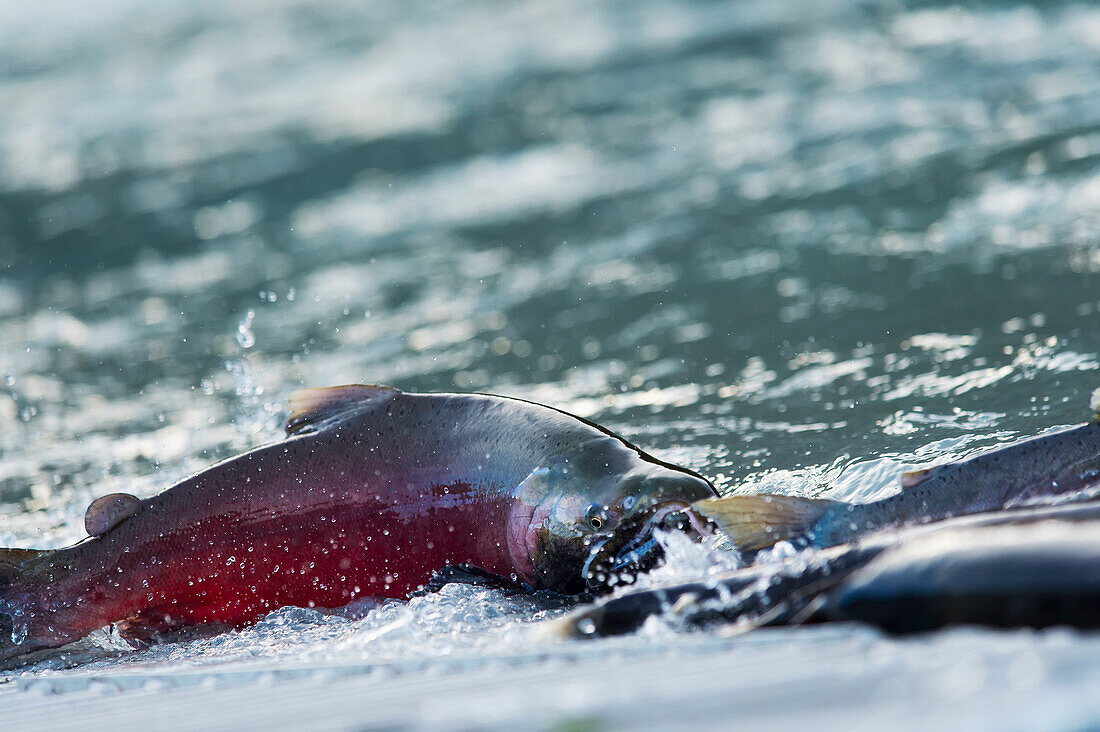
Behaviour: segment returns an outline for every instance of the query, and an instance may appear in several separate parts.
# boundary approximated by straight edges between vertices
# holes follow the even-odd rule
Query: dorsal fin
[[[22,574],[21,570],[24,563],[36,557],[49,553],[50,550],[43,550],[12,548],[0,548],[0,586],[8,584]]]
[[[926,468],[903,472],[899,477],[900,486],[904,490],[920,485],[948,470],[962,464],[959,462],[945,462]]]
[[[288,398],[288,408],[290,413],[284,426],[288,436],[302,434],[317,431],[327,424],[341,419],[401,393],[399,390],[385,386],[354,384],[333,387],[311,388],[295,392]]]
[[[926,468],[903,472],[899,478],[899,482],[902,489],[907,489],[918,485],[924,482],[937,472],[943,466],[935,466]]]
[[[130,494],[122,493],[114,493],[100,497],[91,503],[85,513],[85,527],[88,534],[94,537],[102,536],[119,524],[141,511],[143,506],[140,499]]]

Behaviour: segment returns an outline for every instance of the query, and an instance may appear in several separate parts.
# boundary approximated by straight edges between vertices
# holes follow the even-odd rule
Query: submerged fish
[[[661,462],[600,427],[557,410],[521,400],[485,395],[407,394],[388,387],[356,385],[304,391],[292,397],[287,439],[222,462],[144,501],[123,493],[104,496],[90,506],[84,523],[92,537],[72,547],[50,551],[0,549],[0,660],[70,642],[111,623],[136,644],[199,625],[243,626],[284,605],[334,608],[365,597],[403,598],[444,566],[466,564],[543,589],[572,594],[595,582],[586,565],[594,543],[607,540],[624,521],[635,537],[701,498],[717,495],[710,483],[695,473]]]
[[[663,616],[686,630],[738,623],[744,628],[826,621],[862,621],[899,633],[931,629],[957,623],[1039,627],[1058,624],[1100,628],[1100,502],[1091,501],[1058,506],[985,513],[925,525],[875,533],[851,544],[806,550],[784,562],[763,562],[696,581],[629,590],[582,608],[545,626],[544,634],[550,637],[591,638],[633,633],[650,617]]]
[[[1100,413],[1086,424],[996,449],[973,458],[903,474],[900,493],[872,503],[861,504],[770,494],[729,496],[725,498],[702,500],[693,508],[716,523],[741,550],[757,550],[787,539],[817,546],[827,546],[848,542],[875,529],[935,521],[955,516],[1002,509],[1040,497],[1074,493],[1100,484]]]
[[[851,576],[824,602],[820,615],[829,620],[859,620],[895,633],[921,632],[958,624],[976,624],[998,627],[1042,627],[1064,625],[1080,628],[1100,628],[1100,520],[1070,527],[1058,521],[1036,526],[1017,525],[946,532],[888,551]]]

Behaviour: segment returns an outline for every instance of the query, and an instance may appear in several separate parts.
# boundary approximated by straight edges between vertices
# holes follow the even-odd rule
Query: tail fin
[[[714,522],[742,550],[755,550],[770,546],[780,541],[801,536],[811,529],[828,509],[840,502],[824,499],[813,499],[771,494],[739,495],[722,498],[703,499],[693,504],[694,509]]]
[[[26,575],[28,564],[39,557],[51,553],[47,550],[17,549],[0,549],[0,662],[38,649],[40,646],[27,642],[28,630],[22,615],[25,609],[24,600],[18,596],[20,592],[13,587]]]

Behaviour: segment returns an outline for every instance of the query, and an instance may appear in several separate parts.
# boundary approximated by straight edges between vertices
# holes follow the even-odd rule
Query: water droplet
[[[252,329],[252,325],[255,315],[255,311],[250,308],[238,324],[236,338],[239,345],[243,348],[250,348],[255,345],[255,337]]]

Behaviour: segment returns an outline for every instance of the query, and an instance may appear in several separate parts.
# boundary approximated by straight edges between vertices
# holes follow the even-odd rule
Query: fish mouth
[[[684,532],[696,540],[714,532],[713,524],[690,508],[689,504],[678,501],[668,501],[656,505],[623,520],[611,534],[593,544],[581,573],[588,590],[594,593],[605,593],[617,586],[632,584],[639,574],[653,569],[663,563],[664,549],[654,533],[659,530]]]

